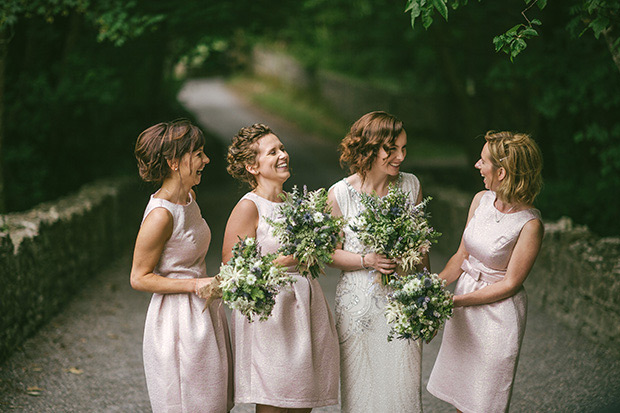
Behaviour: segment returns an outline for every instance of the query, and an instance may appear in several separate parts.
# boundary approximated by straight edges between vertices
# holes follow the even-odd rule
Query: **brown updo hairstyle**
[[[137,160],[140,177],[145,181],[160,184],[172,173],[167,161],[179,160],[187,153],[191,153],[205,145],[205,139],[201,130],[186,119],[179,119],[169,122],[162,122],[150,127],[141,133],[137,140],[134,152]]]
[[[266,125],[260,123],[256,123],[248,127],[241,128],[237,134],[233,137],[232,142],[228,149],[227,160],[228,164],[227,169],[228,173],[234,178],[241,181],[247,182],[252,188],[256,188],[257,184],[255,177],[245,167],[255,165],[258,152],[258,147],[257,143],[259,139],[269,134],[273,134],[271,128]]]
[[[397,138],[404,130],[402,121],[387,112],[381,111],[374,111],[364,115],[352,125],[350,131],[338,146],[341,153],[340,159],[340,163],[343,168],[348,167],[351,173],[358,173],[364,178],[371,169],[381,147],[390,155],[393,147]]]
[[[542,155],[536,142],[527,134],[504,131],[500,132],[488,131],[485,136],[493,165],[497,168],[504,167],[506,175],[496,192],[499,199],[509,203],[522,203],[530,206],[542,188],[542,180],[541,173],[543,165]]]

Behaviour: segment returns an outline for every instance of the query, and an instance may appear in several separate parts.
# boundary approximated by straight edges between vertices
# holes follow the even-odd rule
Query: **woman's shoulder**
[[[345,177],[336,182],[329,187],[328,192],[329,193],[337,193],[348,190],[347,189],[349,185],[350,187],[350,183],[347,180],[348,177]]]
[[[416,175],[412,173],[406,172],[401,172],[400,174],[400,178],[399,178],[401,182],[404,187],[411,187],[416,188],[420,187],[420,182]]]

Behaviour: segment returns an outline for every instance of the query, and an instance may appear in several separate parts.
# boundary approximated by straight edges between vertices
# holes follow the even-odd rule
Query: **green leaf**
[[[528,37],[538,36],[538,32],[535,29],[531,28],[527,28],[520,32],[520,35],[524,36],[530,38]]]
[[[448,9],[446,5],[446,0],[432,0],[433,5],[438,12],[443,16],[446,21],[448,20]]]
[[[533,19],[529,22],[533,25],[542,25],[542,22],[540,20],[536,19]]]
[[[505,34],[507,35],[511,35],[516,34],[518,30],[522,25],[523,24],[517,24],[507,31],[506,32]]]
[[[540,10],[541,10],[545,8],[547,4],[547,0],[538,0],[537,5]]]

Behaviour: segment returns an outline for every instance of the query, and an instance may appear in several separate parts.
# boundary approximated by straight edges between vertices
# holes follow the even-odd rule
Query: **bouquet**
[[[445,289],[445,280],[440,279],[436,274],[425,271],[390,280],[390,285],[395,289],[388,294],[388,302],[385,307],[385,315],[388,323],[391,327],[388,337],[389,342],[395,337],[401,339],[422,339],[428,344],[448,318],[452,315],[453,307],[452,293]]]
[[[232,256],[228,263],[221,265],[218,277],[223,300],[230,308],[239,310],[252,323],[257,317],[262,322],[270,316],[275,303],[275,297],[282,288],[295,282],[292,276],[287,275],[283,267],[273,263],[276,254],[261,255],[254,238],[248,237],[235,244],[232,251]]]
[[[311,275],[314,279],[323,273],[324,264],[332,262],[332,256],[338,243],[342,241],[341,233],[345,220],[341,217],[332,217],[327,197],[327,191],[323,188],[313,191],[308,191],[305,185],[302,194],[295,185],[291,193],[282,196],[284,201],[280,209],[279,216],[276,220],[267,220],[273,228],[273,232],[282,246],[277,251],[285,255],[292,255],[299,263],[296,268],[304,276]]]
[[[431,246],[441,234],[428,225],[428,215],[425,211],[426,204],[431,200],[430,196],[417,206],[409,198],[409,193],[391,185],[387,195],[381,198],[375,195],[361,193],[361,202],[366,209],[351,222],[351,229],[358,234],[361,243],[375,252],[396,260],[402,273],[410,273],[414,271],[416,265],[420,264],[424,255],[429,251]],[[384,285],[388,284],[391,277],[382,274],[381,280]]]

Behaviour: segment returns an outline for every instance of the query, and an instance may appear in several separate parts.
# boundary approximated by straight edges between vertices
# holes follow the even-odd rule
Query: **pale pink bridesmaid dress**
[[[268,320],[249,323],[241,313],[233,310],[232,323],[235,375],[235,403],[254,403],[287,408],[308,408],[338,404],[339,358],[338,339],[333,317],[320,285],[316,279],[307,278],[294,273],[295,283],[278,294],[272,314]],[[248,193],[241,199],[249,199],[257,206],[259,217],[256,238],[263,254],[275,253],[279,244],[265,218],[277,219],[278,204],[265,199],[253,193]]]
[[[452,317],[446,324],[442,343],[427,388],[430,393],[454,406],[465,413],[487,413],[508,411],[522,341],[526,323],[527,295],[522,287],[514,296],[489,304],[456,308]],[[454,294],[464,294],[478,290],[503,279],[514,247],[523,226],[532,219],[540,219],[540,212],[534,208],[504,215],[494,207],[495,193],[488,190],[483,196],[463,234],[463,240],[470,255],[461,266],[463,272],[457,282]]]
[[[180,413],[217,413],[229,411],[232,407],[232,361],[231,346],[225,312],[220,300],[216,300],[203,312],[205,301],[194,294],[153,294],[148,310],[144,329],[143,356],[147,386],[153,412]],[[199,207],[193,199],[186,205],[178,205],[152,196],[145,211],[144,218],[155,208],[166,208],[173,216],[173,234],[166,243],[159,262],[154,272],[165,277],[179,279],[206,277],[205,257],[211,240],[210,229],[201,214]]]

